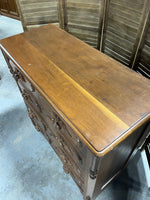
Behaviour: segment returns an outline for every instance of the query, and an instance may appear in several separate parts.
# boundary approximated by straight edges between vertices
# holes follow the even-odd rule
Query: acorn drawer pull
[[[56,115],[55,119],[56,119],[55,125],[56,123],[56,128],[57,130],[61,130],[62,128],[63,123],[61,119]]]
[[[80,155],[76,153],[78,159],[81,165],[82,165],[83,162],[81,156]]]
[[[60,130],[62,128],[60,124],[58,123],[60,122],[56,122],[56,126],[57,130]]]
[[[50,120],[52,123],[53,125],[55,121],[55,119],[54,118],[50,118]]]

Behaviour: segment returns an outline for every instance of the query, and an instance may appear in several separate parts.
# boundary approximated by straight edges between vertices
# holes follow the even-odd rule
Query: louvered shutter
[[[59,24],[58,15],[58,1],[56,0],[16,0],[17,5],[21,16],[24,29],[27,30],[38,27],[42,25],[50,23],[54,23],[57,25]]]

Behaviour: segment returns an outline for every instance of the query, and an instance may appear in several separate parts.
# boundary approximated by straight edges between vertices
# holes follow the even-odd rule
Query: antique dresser
[[[17,35],[0,41],[1,45],[1,49],[11,72],[16,81],[28,110],[29,115],[36,129],[42,133],[45,137],[63,163],[63,167],[65,172],[70,174],[82,193],[85,200],[94,200],[98,195],[121,171],[126,165],[130,157],[134,155],[138,148],[143,143],[149,132],[148,127],[150,123],[150,81],[133,71],[69,34],[53,25],[47,25],[28,32]]]

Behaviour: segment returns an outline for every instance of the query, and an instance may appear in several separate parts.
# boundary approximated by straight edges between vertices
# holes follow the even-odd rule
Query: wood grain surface
[[[18,66],[23,73],[28,77],[33,84],[57,110],[67,123],[69,123],[77,132],[82,139],[99,155],[104,154],[115,146],[136,129],[146,121],[150,120],[150,87],[149,80],[145,78],[112,59],[62,30],[52,25],[47,25],[32,31],[8,38],[1,41],[1,48],[6,49],[14,62],[19,64]]]

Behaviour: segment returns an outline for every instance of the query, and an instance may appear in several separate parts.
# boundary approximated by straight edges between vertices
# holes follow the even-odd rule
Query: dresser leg
[[[86,200],[90,200],[92,199],[88,196],[84,199]]]

